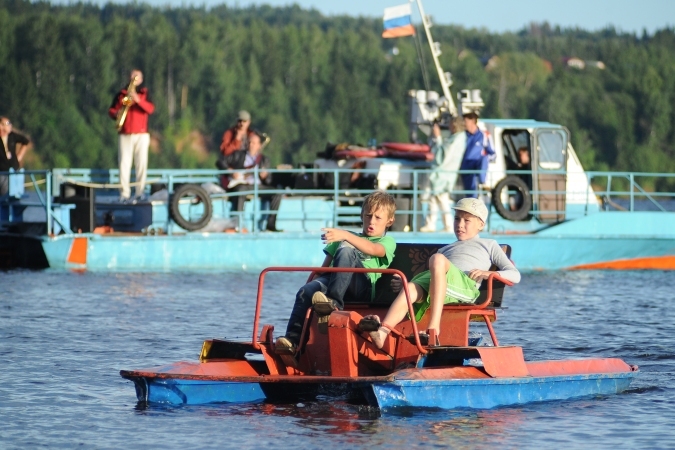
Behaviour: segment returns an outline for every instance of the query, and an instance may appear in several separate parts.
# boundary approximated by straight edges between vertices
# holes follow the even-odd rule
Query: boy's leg
[[[317,292],[327,292],[328,277],[324,275],[306,284],[297,292],[295,301],[287,327],[285,336],[291,343],[297,347],[300,343],[300,339],[305,318],[307,311],[312,305],[312,297]]]
[[[345,294],[349,294],[350,300],[358,300],[365,296],[369,301],[372,287],[370,280],[366,274],[360,273],[342,272],[344,273],[332,273],[328,285],[326,296],[336,302],[334,306],[341,310],[344,308]],[[333,267],[350,268],[363,268],[360,258],[359,251],[352,247],[343,247],[338,249],[333,258]]]
[[[408,312],[408,305],[405,293],[406,292],[402,289],[388,310],[382,322],[393,326],[401,322],[405,317]],[[422,297],[425,292],[423,288],[415,283],[409,283],[408,287],[411,299],[411,302],[415,303],[422,299]]]
[[[396,298],[390,307],[381,323],[382,324],[377,331],[369,333],[372,341],[377,348],[382,348],[385,340],[390,331],[390,326],[394,326],[401,322],[409,311],[405,291],[401,290]],[[423,288],[415,283],[409,283],[408,288],[412,303],[419,302],[426,293]]]
[[[429,267],[431,277],[429,290],[430,304],[430,314],[429,329],[435,329],[438,336],[440,329],[440,321],[443,307],[445,300],[447,288],[447,280],[446,275],[450,267],[450,262],[446,257],[441,254],[437,253],[430,258]]]
[[[363,299],[371,300],[372,285],[369,279],[365,273],[340,272],[330,273],[330,282],[328,283],[327,292],[316,292],[312,299],[312,303],[314,311],[318,316],[319,331],[323,332],[327,332],[328,320],[331,313],[336,310],[340,310],[344,309],[345,299],[352,301],[363,301]],[[354,247],[340,247],[333,257],[333,267],[352,268],[363,268],[359,253]]]

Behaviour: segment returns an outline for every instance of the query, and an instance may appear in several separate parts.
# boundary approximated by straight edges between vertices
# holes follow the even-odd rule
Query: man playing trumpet
[[[118,157],[121,192],[120,200],[125,202],[130,200],[131,195],[130,182],[130,176],[132,161],[135,168],[137,185],[135,191],[136,199],[142,198],[144,192],[147,174],[148,150],[150,142],[150,136],[148,130],[148,116],[154,112],[154,105],[149,99],[147,87],[138,88],[143,82],[143,73],[135,68],[130,75],[130,82],[127,88],[120,90],[115,96],[109,111],[109,116],[117,121],[119,136]]]

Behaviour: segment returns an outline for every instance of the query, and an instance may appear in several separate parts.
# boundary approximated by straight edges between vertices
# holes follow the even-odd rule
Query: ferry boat
[[[373,188],[385,188],[397,198],[396,220],[390,232],[397,242],[453,242],[452,232],[420,233],[426,212],[425,187],[430,171],[426,160],[379,157],[360,157],[333,161],[335,168],[306,168],[276,171],[280,178],[303,180],[301,188],[280,186],[278,192],[284,195],[276,222],[281,233],[257,231],[263,213],[256,188],[240,194],[250,197],[242,214],[230,211],[229,192],[214,193],[221,171],[149,170],[151,179],[167,187],[135,204],[118,203],[116,191],[106,196],[106,187],[117,182],[117,171],[58,169],[14,175],[31,178],[35,183],[34,191],[0,199],[0,267],[14,267],[133,271],[235,269],[261,270],[271,264],[281,266],[321,265],[321,227],[359,228],[360,200],[372,190],[340,184],[354,173],[353,164],[362,163],[361,176],[373,183]],[[672,174],[584,172],[562,126],[533,121],[484,119],[482,123],[495,138],[496,159],[488,168],[487,190],[480,194],[488,202],[490,213],[483,236],[518,249],[515,261],[520,270],[605,269],[675,269],[675,218],[673,192],[648,192],[640,186],[641,180],[674,178]],[[533,144],[533,170],[526,172],[508,170],[508,148],[504,139],[516,133],[527,135]],[[538,144],[543,136],[555,136],[560,142],[558,156],[563,168],[542,167]],[[524,190],[521,176],[531,176],[535,187]],[[460,187],[453,192],[455,199],[469,194]],[[194,187],[175,190],[180,185]]]
[[[119,182],[118,170],[62,169],[10,173],[10,194],[0,198],[0,267],[20,267],[89,270],[260,270],[269,266],[321,265],[321,227],[358,228],[361,199],[374,189],[385,189],[396,196],[398,209],[391,235],[399,242],[451,242],[455,238],[449,233],[421,233],[427,206],[431,154],[428,145],[417,143],[419,130],[428,135],[432,121],[446,121],[466,110],[478,111],[483,104],[478,90],[460,90],[457,107],[450,92],[450,75],[443,72],[420,0],[418,5],[442,89],[442,95],[432,91],[409,91],[411,143],[384,143],[365,146],[327,147],[311,167],[271,170],[278,193],[283,195],[276,225],[283,233],[269,233],[258,231],[265,212],[257,187],[235,194],[248,196],[244,212],[232,212],[229,199],[234,195],[218,187],[221,177],[232,172],[211,170],[148,170],[149,180],[153,187],[147,199],[131,204],[118,202],[114,188]],[[515,261],[520,270],[605,269],[675,269],[675,193],[652,190],[653,186],[674,186],[673,173],[585,172],[570,142],[570,134],[564,125],[532,120],[480,118],[478,125],[492,139],[495,154],[488,167],[486,181],[477,194],[491,208],[483,235],[518,249]],[[454,200],[474,194],[457,185],[450,194]],[[447,173],[457,176],[472,172],[458,170],[462,155],[456,155],[457,169]],[[518,152],[526,153],[531,166],[519,165]]]

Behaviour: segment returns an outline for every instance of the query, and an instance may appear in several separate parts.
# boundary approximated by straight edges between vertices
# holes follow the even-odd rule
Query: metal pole
[[[634,182],[635,184],[634,178],[634,174],[630,172],[630,211],[633,212],[634,210]]]
[[[449,103],[449,111],[451,115],[456,116],[457,114],[457,109],[450,92],[450,87],[447,79],[438,59],[439,52],[437,53],[433,39],[431,35],[429,23],[425,14],[420,0],[416,0],[417,5],[422,19],[422,21],[430,48],[432,56],[442,88],[443,94]]]
[[[45,203],[46,207],[47,227],[47,234],[49,237],[52,233],[52,207],[51,202],[52,198],[51,185],[52,177],[51,171],[47,171],[46,176],[46,182]],[[40,190],[38,186],[36,186],[36,190]]]
[[[339,176],[338,169],[334,169],[334,201],[333,222],[332,226],[333,228],[337,227],[338,221],[338,213],[339,201],[338,197],[339,193]]]
[[[256,234],[258,232],[257,225],[259,218],[260,211],[259,202],[259,194],[258,183],[260,179],[259,176],[259,170],[257,164],[254,168],[254,184],[253,219],[252,228]]]
[[[166,221],[167,227],[167,235],[172,235],[172,229],[171,208],[171,204],[173,188],[173,177],[170,173],[168,176],[167,195],[167,223]]]
[[[417,213],[418,203],[418,172],[413,170],[413,210],[412,231],[414,232],[418,231],[417,223],[417,219],[418,211]]]
[[[589,205],[589,201],[588,201],[592,175],[591,174],[587,172],[586,175],[587,181],[585,197],[585,206],[584,215],[588,215]]]

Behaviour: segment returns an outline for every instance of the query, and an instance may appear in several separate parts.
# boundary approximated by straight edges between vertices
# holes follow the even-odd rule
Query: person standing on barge
[[[131,70],[129,86],[133,89],[124,88],[116,94],[109,110],[109,116],[117,121],[118,112],[125,106],[125,102],[131,101],[130,107],[119,131],[118,161],[121,190],[120,200],[124,202],[129,201],[131,196],[130,180],[132,161],[134,164],[137,184],[135,190],[135,198],[140,199],[144,194],[147,175],[148,153],[150,138],[148,127],[148,116],[154,112],[154,105],[149,99],[147,87],[138,88],[143,82],[143,73],[137,69]]]
[[[12,169],[18,171],[26,151],[27,151],[30,140],[25,136],[19,133],[13,131],[12,122],[5,116],[0,116],[0,136],[2,144],[2,151],[0,154],[0,172],[8,172]],[[9,175],[5,174],[0,174],[0,196],[8,194],[9,190]]]
[[[457,159],[454,158],[455,154],[460,155],[466,147],[466,136],[462,120],[458,117],[453,119],[450,125],[451,136],[447,139],[442,138],[440,126],[435,122],[432,129],[431,150],[434,156],[432,171],[429,177],[431,188],[431,193],[429,201],[429,213],[426,218],[426,224],[419,229],[423,232],[435,232],[439,210],[441,211],[444,225],[444,232],[453,232],[453,217],[450,210],[451,201],[450,194],[454,188],[457,178]]]
[[[488,165],[490,156],[495,155],[489,136],[481,131],[477,125],[478,117],[477,112],[467,112],[463,116],[466,133],[466,148],[460,168],[462,170],[480,171],[480,173],[462,174],[463,185],[467,195],[473,197],[478,197],[478,185],[485,183]]]

